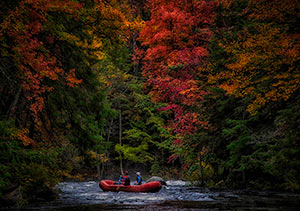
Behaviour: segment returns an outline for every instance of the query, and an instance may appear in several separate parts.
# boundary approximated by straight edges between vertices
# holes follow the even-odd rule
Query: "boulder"
[[[167,184],[164,180],[163,178],[156,176],[154,176],[152,177],[146,181],[146,183],[154,181],[158,181],[163,185],[167,185]]]

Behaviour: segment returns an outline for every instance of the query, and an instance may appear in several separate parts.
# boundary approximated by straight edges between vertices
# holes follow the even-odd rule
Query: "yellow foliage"
[[[66,177],[66,178],[78,180],[82,181],[84,179],[82,175],[72,175],[66,171],[61,171],[63,172],[60,172],[62,176]]]
[[[17,138],[18,140],[22,141],[23,145],[26,146],[31,145],[29,144],[33,144],[36,142],[28,136],[29,130],[26,128],[22,128],[24,129],[20,129],[14,130],[12,132],[12,136],[13,138]]]
[[[218,86],[225,90],[229,95],[233,95],[237,97],[250,96],[255,98],[248,107],[248,111],[253,114],[267,103],[273,101],[287,100],[291,96],[293,92],[299,88],[300,77],[298,68],[295,64],[299,62],[300,54],[300,38],[296,35],[289,34],[283,29],[275,27],[270,24],[264,24],[257,28],[257,33],[251,33],[245,30],[240,35],[238,40],[222,44],[226,52],[234,54],[235,62],[225,65],[228,70],[210,77],[209,82],[215,82],[221,79],[228,79],[222,84]]]
[[[70,34],[66,32],[62,32],[61,34],[63,35],[64,39],[68,40],[69,41],[74,41],[76,43],[80,41],[80,38],[79,38],[74,35]]]
[[[99,60],[103,59],[105,56],[105,49],[103,49],[103,41],[100,34],[104,33],[106,37],[109,37],[120,41],[120,43],[126,43],[130,38],[132,33],[136,33],[137,31],[141,30],[144,24],[140,17],[133,17],[129,10],[123,7],[129,7],[124,3],[116,1],[111,1],[107,2],[105,1],[99,0],[95,2],[96,6],[91,9],[88,14],[85,14],[86,18],[85,22],[95,23],[98,19],[102,22],[98,22],[97,25],[91,24],[90,28],[86,32],[91,36],[87,38],[82,40],[74,35],[66,33],[62,33],[63,38],[69,40],[73,41],[76,45],[84,49],[84,53],[88,56],[93,56]],[[83,11],[81,11],[84,13],[88,11]]]
[[[226,8],[231,8],[229,7],[233,4],[234,0],[219,0],[218,3],[222,5],[222,6]]]
[[[299,9],[300,11],[300,1],[298,0],[253,0],[249,1],[249,7],[253,8],[253,12],[250,16],[250,18],[256,18],[262,20],[269,20],[283,22],[287,22],[287,19],[295,16],[299,18],[300,16]]]
[[[103,163],[108,162],[109,160],[107,156],[106,157],[105,153],[102,153],[102,154],[92,151],[90,151],[88,152],[91,158],[98,162]]]

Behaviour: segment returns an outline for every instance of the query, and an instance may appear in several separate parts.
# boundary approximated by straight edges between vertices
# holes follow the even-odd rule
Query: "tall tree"
[[[208,124],[206,117],[201,111],[201,102],[206,94],[208,94],[204,87],[203,80],[206,80],[203,74],[209,54],[207,47],[211,36],[211,32],[209,28],[213,23],[214,15],[213,10],[215,4],[211,1],[174,1],[176,0],[167,1],[149,0],[148,5],[151,16],[149,21],[146,21],[144,29],[141,32],[138,39],[142,44],[142,48],[138,51],[137,60],[142,56],[143,74],[147,79],[147,89],[153,101],[166,104],[159,110],[167,110],[175,116],[169,120],[168,128],[172,128],[173,132],[177,136],[177,140],[173,143],[177,145],[174,158],[180,156],[180,145],[184,144],[181,139],[187,135],[193,134],[200,127],[205,128]]]

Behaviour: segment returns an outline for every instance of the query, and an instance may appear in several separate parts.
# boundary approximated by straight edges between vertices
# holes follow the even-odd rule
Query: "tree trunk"
[[[204,185],[204,173],[202,163],[203,161],[201,156],[199,157],[200,165],[200,175],[201,179],[200,177],[201,181],[200,186],[203,187]]]
[[[101,180],[103,177],[105,167],[105,163],[102,163],[102,166],[100,176]]]
[[[8,115],[8,119],[10,120],[13,119],[13,114],[15,114],[15,109],[17,104],[19,100],[20,95],[22,90],[22,87],[20,86],[16,94],[13,102],[9,109]]]
[[[98,180],[101,180],[103,177],[105,166],[105,162],[102,163],[97,165]],[[112,118],[108,126],[107,132],[106,143],[108,144],[110,140],[111,130],[111,128],[113,124],[113,120]],[[109,156],[107,148],[105,150],[105,154],[109,160]],[[103,136],[103,129],[101,132],[101,136]]]
[[[98,180],[101,180],[102,176],[100,170],[100,165],[102,164],[98,164],[97,167]]]
[[[138,34],[139,33],[134,33],[133,36],[132,40],[133,38],[133,47],[132,45],[133,50],[133,54],[135,55],[136,45],[137,47],[136,41]],[[137,75],[137,71],[138,69],[137,64],[133,64],[133,71],[135,75]]]
[[[113,124],[113,119],[111,119],[111,121],[107,130],[107,138],[106,140],[107,146],[110,141],[110,137]],[[110,157],[108,152],[107,147],[105,152],[107,156],[107,157],[109,161],[109,157]]]
[[[105,165],[105,163],[102,163],[98,165],[97,166],[98,180],[100,181],[103,177]]]
[[[121,147],[122,145],[122,113],[120,109],[119,120],[119,143]],[[124,175],[123,166],[122,159],[122,155],[120,152],[120,170],[122,175]]]

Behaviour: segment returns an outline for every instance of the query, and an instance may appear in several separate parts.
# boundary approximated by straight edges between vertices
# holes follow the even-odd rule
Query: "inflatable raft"
[[[157,192],[162,188],[162,184],[160,182],[156,181],[151,182],[140,185],[126,185],[128,186],[114,184],[115,182],[111,180],[101,180],[99,183],[99,187],[104,191],[112,191],[117,192],[121,191],[128,192]]]

